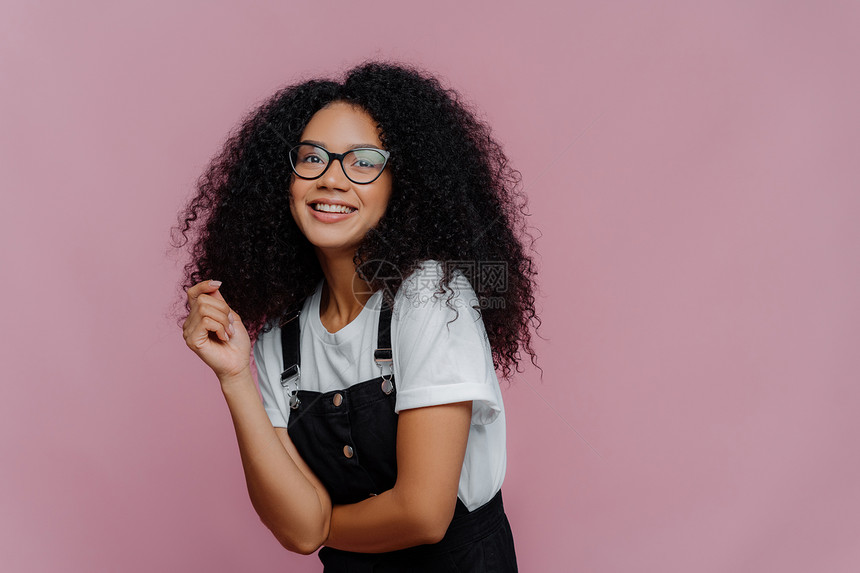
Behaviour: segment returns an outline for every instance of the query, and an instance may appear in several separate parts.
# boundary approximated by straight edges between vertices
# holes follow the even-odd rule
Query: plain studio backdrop
[[[317,558],[289,554],[260,523],[248,499],[232,425],[214,375],[186,346],[171,312],[183,259],[168,249],[169,231],[202,170],[240,118],[278,88],[313,75],[339,72],[367,58],[389,58],[425,67],[474,102],[521,173],[539,240],[541,338],[535,339],[544,375],[530,366],[503,387],[508,417],[508,468],[503,490],[522,571],[645,572],[852,572],[860,569],[860,459],[857,454],[860,356],[860,121],[859,113],[860,5],[853,2],[397,2],[49,2],[4,2],[0,10],[0,314],[0,569],[11,572],[320,571]]]

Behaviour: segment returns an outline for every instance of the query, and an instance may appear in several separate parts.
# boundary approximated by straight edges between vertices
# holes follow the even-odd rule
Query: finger
[[[229,342],[230,336],[222,323],[210,317],[206,316],[201,319],[200,324],[207,332],[214,332],[219,339],[225,342]]]
[[[192,310],[192,314],[196,314],[201,319],[208,318],[221,324],[226,332],[231,336],[235,334],[235,328],[233,325],[233,321],[231,309],[226,304],[207,295],[202,295],[198,299],[196,305],[196,309]]]
[[[221,290],[217,290],[211,293],[211,297],[215,298],[223,302],[225,310],[227,314],[228,321],[230,326],[231,335],[235,333],[234,323],[239,320],[237,313],[230,308],[227,304],[220,291]]]
[[[216,297],[209,294],[203,293],[196,299],[196,305],[202,313],[209,309],[213,309],[224,314],[225,316],[231,312],[229,305],[221,298]]]
[[[209,331],[215,332],[219,339],[223,339],[217,334],[217,321],[211,322],[213,320],[209,317],[191,315],[186,321],[183,328],[183,335],[189,347],[201,347],[209,337]]]
[[[215,336],[219,341],[228,342],[229,340],[224,331],[223,326],[218,322],[208,317],[203,317],[188,325],[187,331],[184,335],[187,345],[193,349],[198,349],[202,348],[213,339],[210,333],[214,333]]]
[[[214,280],[204,280],[187,289],[187,293],[189,301],[197,298],[200,294],[207,293],[211,293],[217,290],[223,282]]]
[[[232,326],[238,324],[244,326],[241,318],[237,312],[231,308],[231,311],[228,318]]]

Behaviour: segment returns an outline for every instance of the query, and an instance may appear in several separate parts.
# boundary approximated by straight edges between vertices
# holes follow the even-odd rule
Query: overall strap
[[[301,313],[300,309],[293,312],[291,317],[281,324],[281,341],[284,366],[281,376],[281,384],[287,395],[290,407],[294,409],[298,408],[300,401],[297,396],[300,380],[300,338],[299,317]],[[290,388],[291,381],[295,383],[295,388]]]
[[[384,393],[389,395],[395,389],[391,379],[393,375],[393,355],[390,332],[392,312],[392,306],[383,299],[379,317],[377,347],[374,353],[374,359],[380,370],[383,381],[381,386]],[[386,366],[388,367],[386,375]]]
[[[300,338],[299,317],[302,310],[293,311],[290,317],[281,323],[281,340],[284,371],[289,371],[297,370],[300,365]]]
[[[389,305],[383,304],[384,308],[380,311],[378,325],[377,347],[374,353],[374,358],[377,363],[384,362],[390,362],[393,358],[390,333],[392,310]]]

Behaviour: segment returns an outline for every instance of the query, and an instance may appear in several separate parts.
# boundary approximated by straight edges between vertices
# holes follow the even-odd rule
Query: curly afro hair
[[[513,169],[487,124],[480,120],[458,93],[441,85],[438,79],[411,66],[368,61],[348,71],[342,81],[315,79],[282,89],[245,117],[197,182],[196,194],[179,215],[179,225],[172,230],[173,246],[180,249],[191,241],[190,261],[184,268],[182,291],[209,277],[223,281],[222,294],[241,316],[253,340],[312,293],[323,274],[313,248],[295,224],[290,211],[288,191],[292,175],[288,155],[314,113],[333,102],[346,101],[361,107],[378,123],[382,144],[390,153],[393,190],[386,212],[376,227],[366,235],[355,256],[356,268],[374,290],[384,288],[387,300],[403,280],[428,259],[445,263],[437,291],[441,294],[450,283],[455,269],[502,271],[502,280],[478,280],[466,273],[478,297],[482,317],[491,345],[494,364],[506,379],[520,367],[521,349],[537,364],[529,327],[541,325],[535,310],[534,283],[536,269],[523,240],[533,241],[525,222],[526,208],[519,172]],[[361,272],[381,261],[398,273]]]

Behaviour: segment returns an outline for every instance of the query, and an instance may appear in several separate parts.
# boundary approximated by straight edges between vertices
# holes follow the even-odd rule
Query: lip
[[[342,221],[355,215],[359,211],[350,204],[340,201],[320,200],[316,200],[307,204],[307,208],[312,216],[319,221],[327,223],[332,223]],[[333,213],[317,211],[311,205],[316,203],[321,203],[343,205],[357,210],[348,213]]]

